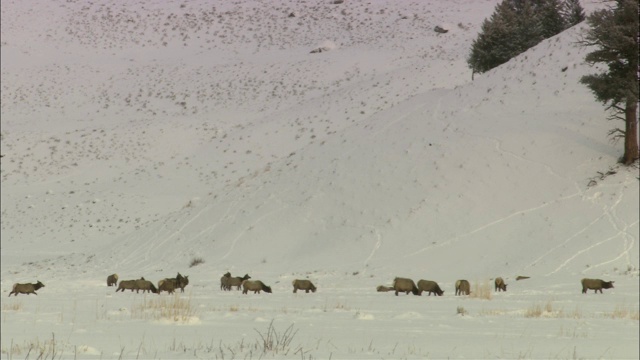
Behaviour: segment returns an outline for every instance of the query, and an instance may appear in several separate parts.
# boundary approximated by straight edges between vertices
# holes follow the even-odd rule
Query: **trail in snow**
[[[574,181],[573,183],[576,188],[576,192],[549,202],[527,209],[515,211],[514,213],[488,223],[461,235],[455,236],[438,244],[425,247],[404,257],[411,257],[420,254],[434,247],[442,247],[456,242],[466,237],[482,231],[486,229],[499,224],[519,215],[537,211],[559,202],[574,198],[578,196],[582,196],[584,192]],[[554,171],[549,165],[524,158],[514,153],[502,148],[502,142],[498,139],[492,137],[473,135],[460,130],[456,128],[455,132],[476,138],[489,140],[495,143],[495,149],[499,152],[512,157],[520,161],[531,163],[541,166],[551,175],[564,180],[569,180]],[[443,122],[439,119],[438,112],[441,102],[441,97],[432,113],[433,120]]]
[[[556,273],[560,270],[568,265],[572,261],[581,255],[601,245],[621,237],[624,242],[622,245],[623,250],[619,255],[612,259],[593,265],[581,272],[584,273],[588,271],[606,265],[626,256],[628,264],[630,262],[629,255],[629,251],[635,246],[635,237],[628,232],[628,229],[638,224],[638,220],[628,224],[616,215],[616,209],[623,199],[625,194],[623,190],[626,185],[630,185],[628,181],[624,181],[619,187],[618,196],[616,200],[610,207],[603,205],[603,214],[579,232],[581,233],[598,221],[603,218],[607,219],[615,231],[615,234],[603,240],[582,249],[566,260],[558,267],[546,275],[551,275]],[[547,255],[558,247],[556,247],[546,254]],[[620,223],[625,227],[621,228],[618,223]],[[629,244],[629,239],[631,239]]]
[[[376,253],[378,249],[382,246],[382,237],[380,233],[375,227],[371,226],[369,227],[371,230],[375,235],[376,239],[376,243],[374,245],[372,250],[369,255],[364,261],[363,263],[364,267],[362,271],[363,275],[366,271],[366,269],[369,263]]]

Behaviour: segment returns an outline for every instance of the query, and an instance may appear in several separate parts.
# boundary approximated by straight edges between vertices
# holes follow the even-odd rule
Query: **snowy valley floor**
[[[454,297],[453,283],[439,282],[446,293],[441,297],[418,296],[376,292],[375,286],[391,282],[378,276],[346,275],[327,275],[315,280],[319,289],[317,293],[291,293],[290,276],[281,276],[279,281],[272,283],[274,294],[243,295],[241,291],[222,292],[215,280],[195,280],[182,295],[115,293],[115,289],[98,282],[75,283],[64,289],[62,283],[46,286],[35,296],[2,297],[2,359],[42,358],[135,359],[199,358],[203,359],[288,358],[308,359],[449,358],[482,359],[637,359],[640,355],[638,349],[638,279],[633,277],[616,277],[616,287],[601,294],[581,294],[579,280],[552,277],[517,281],[510,279],[509,292],[495,294],[488,280],[471,281],[476,297]]]

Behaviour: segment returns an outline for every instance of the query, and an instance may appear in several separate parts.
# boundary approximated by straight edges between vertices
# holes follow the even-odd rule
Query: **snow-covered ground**
[[[315,1],[28,1],[1,1],[1,154],[1,358],[143,359],[192,358],[436,358],[638,359],[639,353],[639,202],[638,167],[616,166],[623,144],[611,142],[606,133],[616,125],[579,80],[582,75],[598,70],[582,61],[589,50],[575,46],[586,25],[578,25],[473,80],[465,59],[482,23],[499,1]],[[178,295],[121,293],[106,285],[106,276],[116,272],[122,280],[143,277],[154,282],[181,272],[191,283]],[[390,285],[395,276],[435,280],[446,291],[441,298],[376,292],[377,285]],[[272,295],[220,291],[220,276],[227,271],[239,276],[247,273],[273,287]],[[581,294],[580,279],[585,277],[616,281],[604,294]],[[44,282],[38,296],[8,296],[14,282]],[[318,285],[317,293],[292,293],[291,280],[306,277]],[[453,296],[457,278],[472,282],[472,296]],[[494,293],[492,280],[501,275],[509,285],[507,292]],[[599,1],[582,1],[588,13],[600,6]],[[445,35],[434,31],[435,25],[450,29]]]

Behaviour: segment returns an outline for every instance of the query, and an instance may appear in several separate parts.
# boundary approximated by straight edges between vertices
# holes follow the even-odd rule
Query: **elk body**
[[[267,293],[272,293],[272,291],[271,287],[265,285],[262,281],[258,280],[246,280],[242,282],[243,291],[243,295],[248,293],[248,291],[253,291],[255,295],[255,293],[259,293],[263,291]]]
[[[466,280],[457,280],[455,286],[455,294],[456,296],[461,295],[469,295],[470,293],[470,283]]]
[[[302,279],[296,279],[292,281],[293,289],[294,287],[293,292],[296,293],[298,289],[299,290],[303,290],[307,293],[311,292],[315,293],[317,289],[313,283],[311,281]]]
[[[423,291],[427,292],[430,297],[432,293],[438,296],[442,296],[444,292],[435,281],[425,280],[419,280],[417,284],[418,292],[418,296],[419,294],[420,296]]]
[[[112,274],[107,277],[107,286],[117,286],[118,279],[118,275],[116,274]]]
[[[497,277],[494,282],[495,287],[494,290],[495,291],[507,291],[507,285],[501,277]]]
[[[39,281],[36,282],[38,283],[15,283],[12,288],[12,290],[9,294],[10,297],[14,293],[16,297],[19,294],[26,294],[28,295],[32,293],[36,295],[37,295],[36,291],[45,286],[44,284]]]
[[[415,295],[419,295],[419,291],[416,285],[412,279],[406,278],[396,277],[393,282],[392,286],[395,291],[395,294],[397,297],[399,292],[404,292],[405,294],[409,294],[409,291]]]
[[[582,292],[583,294],[587,293],[587,290],[594,290],[595,294],[599,291],[602,295],[602,289],[607,289],[614,288],[613,281],[606,281],[599,279],[591,279],[585,278],[581,280],[582,288]]]

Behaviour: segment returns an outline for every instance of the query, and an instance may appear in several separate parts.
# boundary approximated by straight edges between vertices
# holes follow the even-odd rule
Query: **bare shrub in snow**
[[[204,259],[200,257],[196,257],[192,259],[189,266],[190,268],[201,264],[204,263]]]

